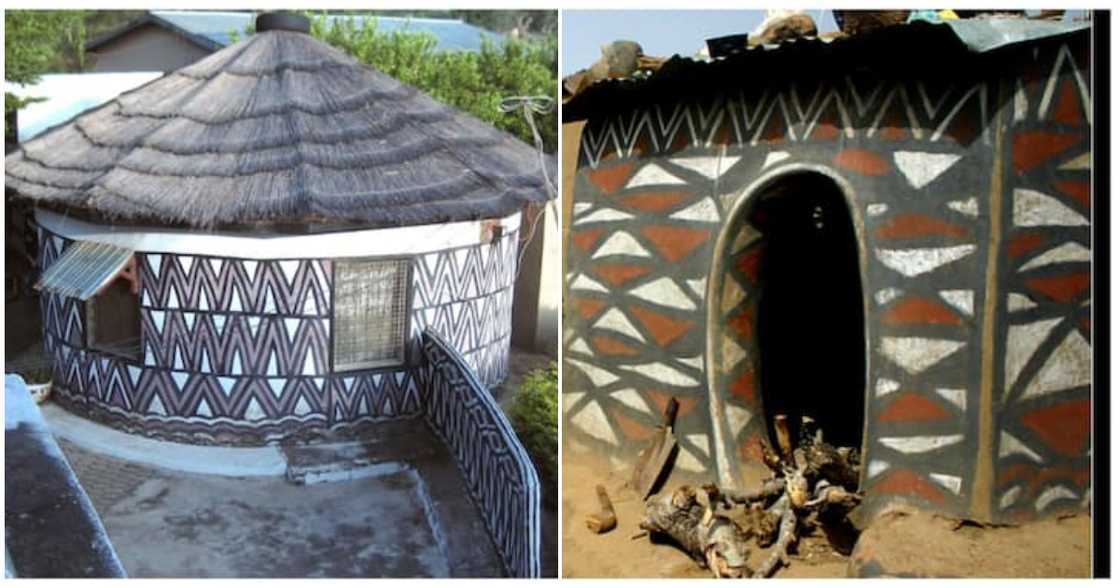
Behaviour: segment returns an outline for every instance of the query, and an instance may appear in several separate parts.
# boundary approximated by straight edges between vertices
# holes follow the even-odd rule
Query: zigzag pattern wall
[[[901,501],[984,519],[1027,518],[1058,509],[1083,507],[1088,490],[1089,284],[1088,104],[1085,49],[1052,43],[1019,52],[1010,65],[967,81],[883,78],[867,72],[836,72],[835,77],[773,81],[727,92],[697,101],[653,103],[586,124],[576,179],[566,303],[564,413],[566,438],[575,448],[603,453],[617,464],[629,463],[652,433],[670,394],[682,401],[677,433],[682,447],[675,468],[734,484],[739,466],[757,456],[766,439],[754,329],[758,258],[766,240],[742,221],[749,186],[765,176],[804,169],[824,173],[851,190],[851,211],[861,246],[868,361],[864,487],[873,509]],[[993,231],[1002,248],[988,251]],[[721,235],[726,249],[714,250]]]
[[[420,414],[427,391],[419,333],[428,328],[447,338],[488,386],[498,384],[507,373],[517,232],[508,233],[495,243],[415,255],[411,268],[413,285],[408,358],[404,368],[332,373],[329,364],[332,300],[332,260],[256,260],[138,252],[142,344],[140,360],[134,361],[84,348],[84,304],[52,294],[42,295],[45,349],[54,359],[55,382],[61,399],[96,417],[133,431],[207,442],[230,436],[258,442],[281,437],[301,428],[338,428],[381,419]],[[48,268],[71,241],[40,228],[41,268]]]
[[[539,577],[541,573],[540,548],[540,484],[535,468],[502,411],[486,389],[448,343],[429,330],[423,334],[424,351],[431,368],[431,396],[425,407],[425,418],[453,452],[465,480],[471,497],[481,513],[508,574],[514,577]]]

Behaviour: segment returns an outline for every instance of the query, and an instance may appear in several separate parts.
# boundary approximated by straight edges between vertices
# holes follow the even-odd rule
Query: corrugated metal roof
[[[88,241],[82,241],[70,246],[56,262],[44,273],[35,287],[42,291],[53,292],[66,297],[88,300],[95,295],[121,271],[133,256],[133,250],[112,245]]]
[[[378,30],[385,31],[429,32],[436,36],[439,42],[436,49],[479,51],[484,37],[500,44],[502,39],[501,35],[456,19],[447,19],[400,17],[378,15],[370,18],[376,19]],[[155,10],[150,14],[192,34],[204,37],[222,46],[231,44],[230,32],[235,31],[242,34],[256,16],[250,12],[230,12]],[[352,20],[357,28],[362,27],[367,16],[327,15],[328,25],[337,21]]]
[[[1070,21],[1048,21],[1013,18],[992,18],[944,21],[939,23],[919,21],[884,28],[861,35],[826,39],[807,37],[776,44],[746,48],[728,56],[707,61],[674,55],[653,75],[602,80],[570,99],[562,110],[564,122],[583,120],[596,114],[625,109],[638,103],[672,95],[699,95],[725,83],[730,77],[754,79],[776,74],[785,75],[798,71],[816,75],[841,67],[870,67],[883,72],[937,71],[942,75],[966,70],[977,61],[967,57],[993,54],[1014,46],[1075,34],[1089,34],[1091,23]]]

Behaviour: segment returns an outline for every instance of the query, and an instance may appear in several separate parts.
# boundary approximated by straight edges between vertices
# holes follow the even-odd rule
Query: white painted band
[[[284,476],[288,463],[278,446],[248,447],[224,447],[191,445],[158,440],[122,432],[70,413],[55,404],[46,404],[41,407],[42,414],[52,434],[87,450],[127,461],[178,471],[223,476]]]
[[[151,227],[100,225],[64,216],[52,211],[37,209],[35,213],[36,221],[48,231],[70,239],[99,242],[143,252],[185,254],[256,259],[310,259],[418,254],[481,244],[482,221],[466,221],[442,224],[359,230],[309,235],[267,235],[255,236],[233,232],[207,232]],[[519,230],[522,215],[518,212],[498,220],[506,233]]]

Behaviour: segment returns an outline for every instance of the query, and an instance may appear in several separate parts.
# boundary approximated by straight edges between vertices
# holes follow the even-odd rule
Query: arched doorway
[[[757,318],[757,336],[761,397],[768,426],[776,414],[788,415],[796,439],[802,416],[814,417],[830,443],[860,449],[863,437],[866,377],[863,298],[856,232],[843,195],[832,180],[815,172],[788,175],[770,185],[752,204],[747,219],[759,232],[766,245],[759,258],[759,291]]]
[[[830,170],[793,164],[771,172],[746,189],[734,206],[718,241],[709,280],[709,380],[713,431],[717,439],[721,483],[749,483],[766,470],[760,462],[759,444],[774,445],[773,416],[785,413],[797,436],[802,415],[814,417],[832,444],[863,449],[868,364],[862,271],[865,261],[859,242],[862,225],[850,213],[848,186]]]

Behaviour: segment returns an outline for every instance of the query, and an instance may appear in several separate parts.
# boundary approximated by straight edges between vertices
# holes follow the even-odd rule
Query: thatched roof
[[[6,185],[40,205],[88,212],[114,220],[179,224],[201,228],[247,223],[357,223],[368,226],[391,226],[483,218],[509,214],[527,202],[547,199],[536,150],[515,138],[431,98],[302,33],[276,30],[257,34],[46,131],[6,158]]]

